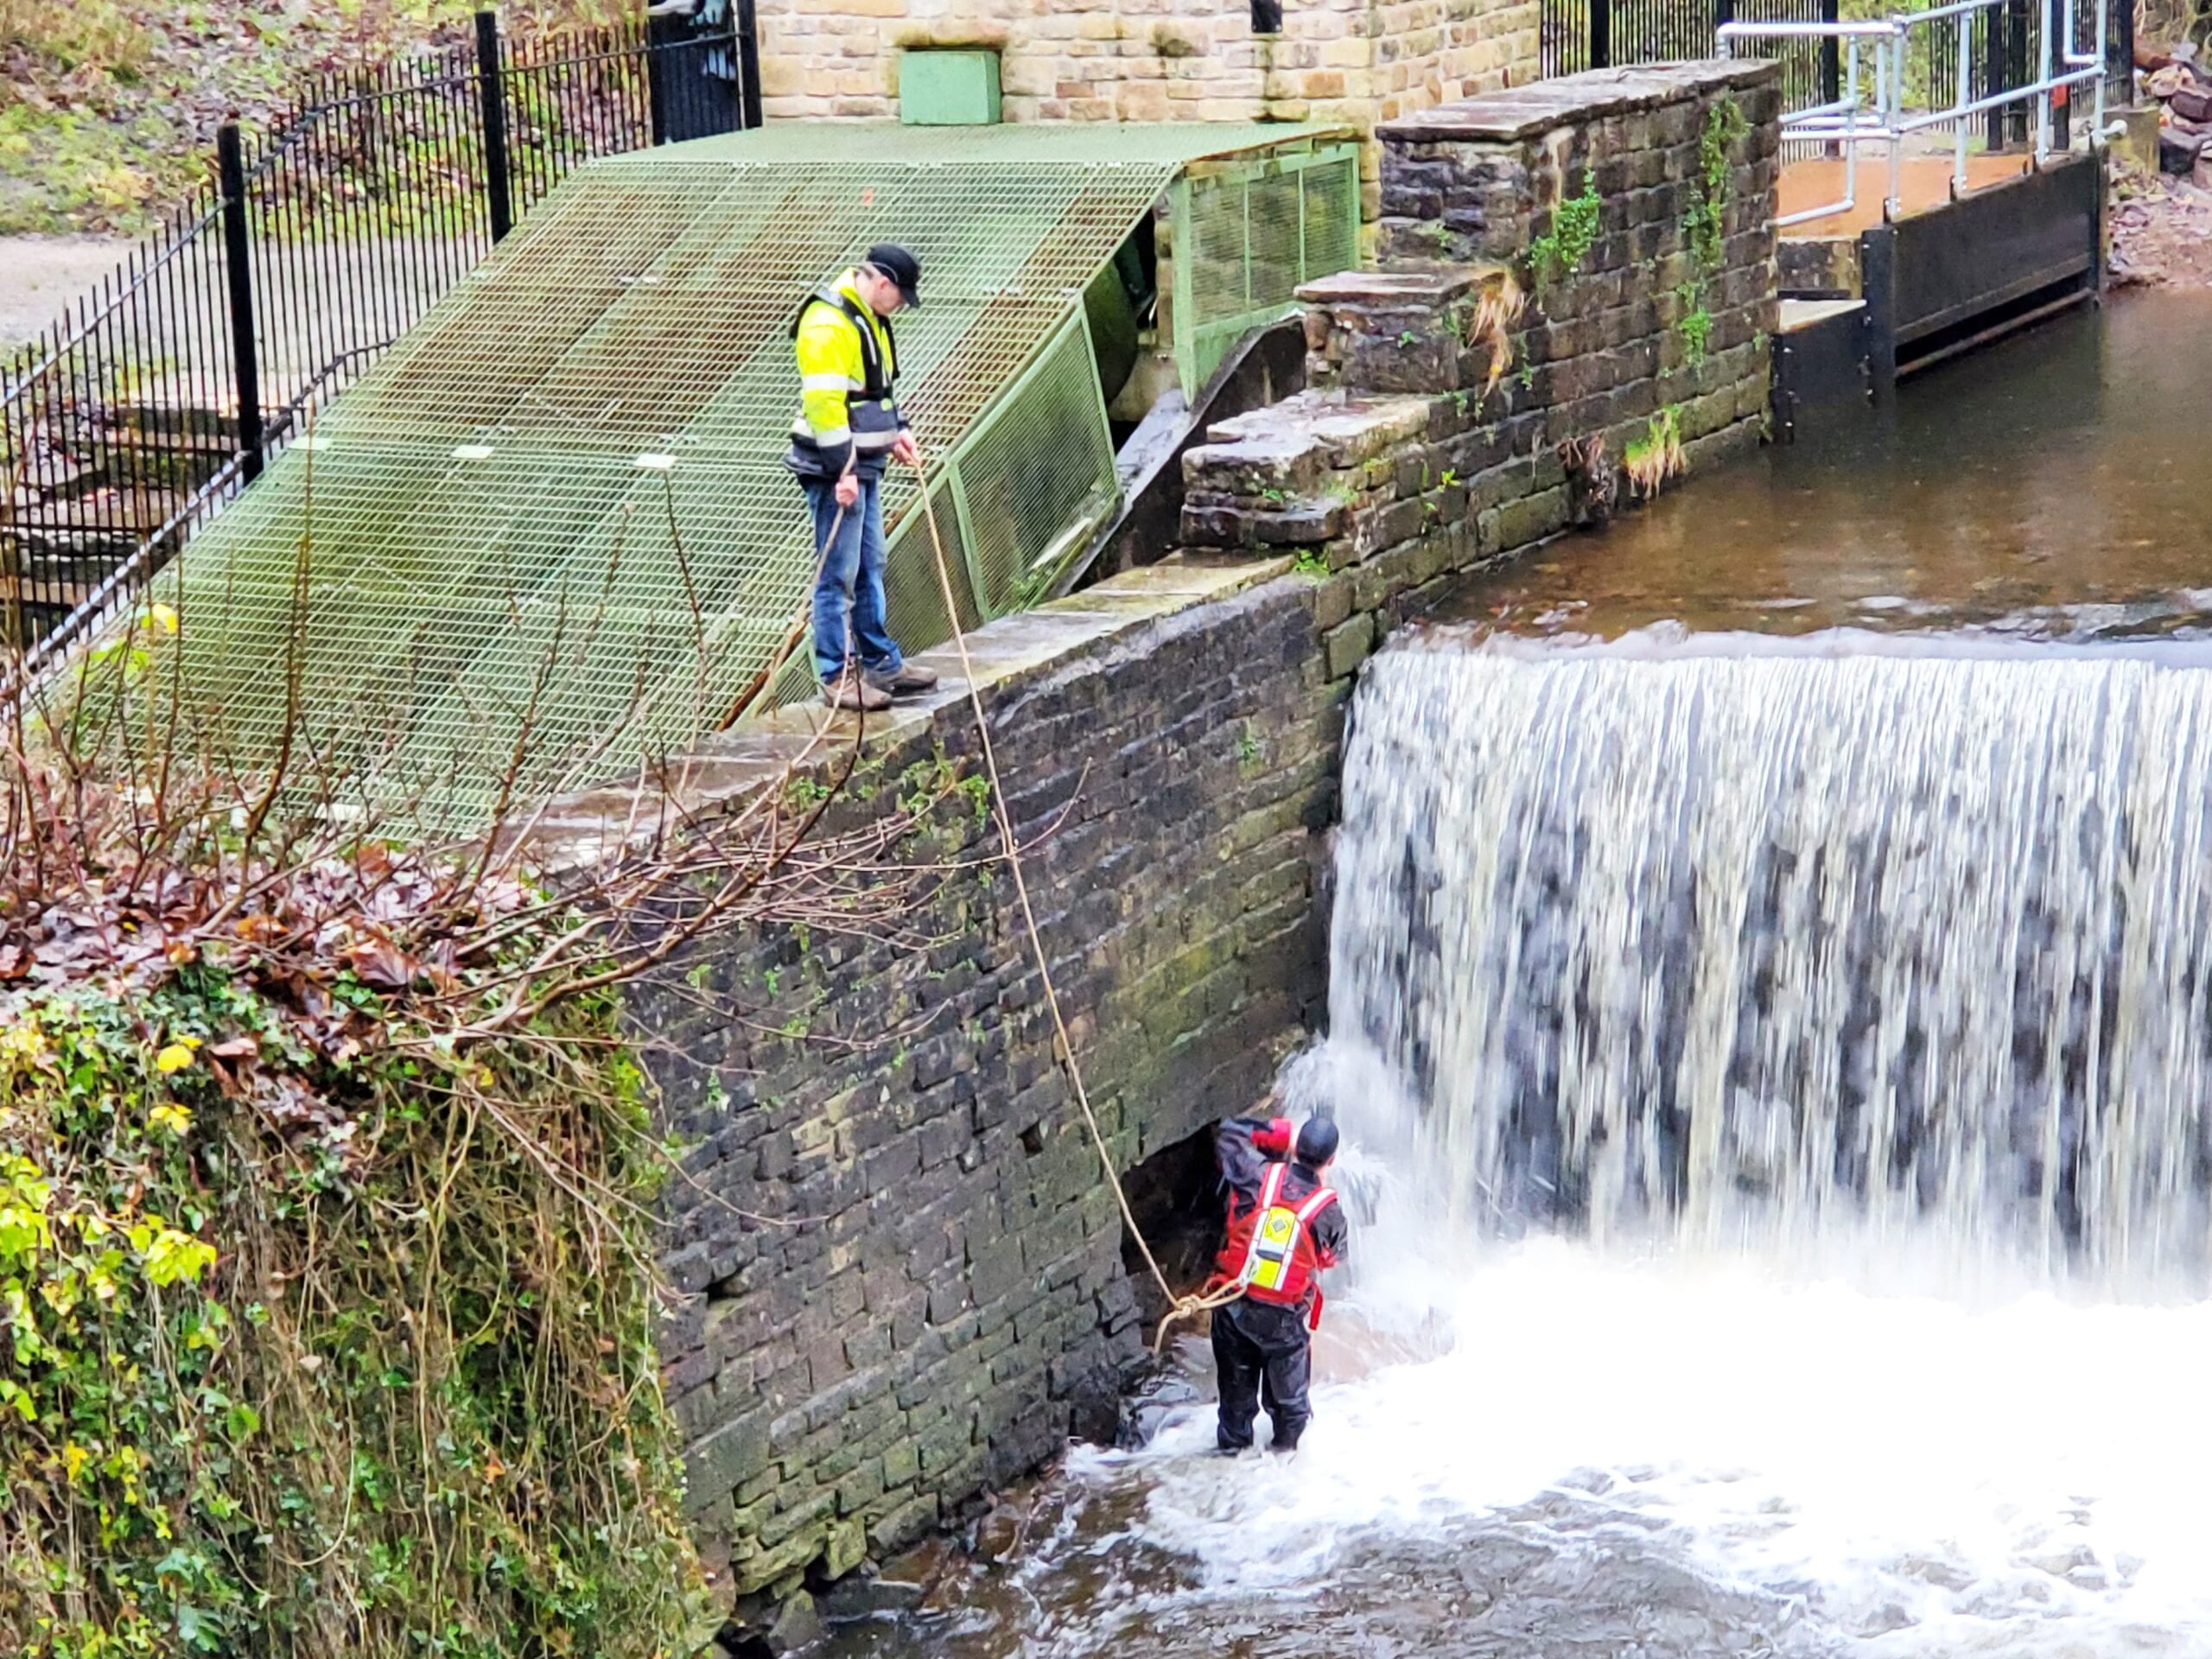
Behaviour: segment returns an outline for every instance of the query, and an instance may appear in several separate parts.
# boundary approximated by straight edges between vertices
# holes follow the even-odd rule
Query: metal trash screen
[[[1175,183],[1172,201],[1174,256],[1173,319],[1178,373],[1186,397],[1194,397],[1222,359],[1244,334],[1293,314],[1294,289],[1302,283],[1355,266],[1358,262],[1359,204],[1358,151],[1352,144],[1314,143],[1291,149],[1203,163]]]
[[[268,765],[288,727],[319,774],[298,785],[382,818],[401,803],[418,825],[480,822],[506,780],[530,796],[630,772],[713,728],[782,639],[811,587],[815,558],[800,493],[780,464],[797,395],[787,330],[798,299],[883,238],[912,245],[923,257],[925,308],[899,321],[902,400],[957,511],[939,518],[968,579],[964,622],[1029,602],[1070,527],[1111,510],[1112,468],[1087,338],[1079,326],[1081,291],[1192,158],[1297,139],[1283,128],[1110,127],[950,130],[797,123],[590,164],[551,194],[162,575],[153,597],[175,608],[180,632],[156,651],[145,683],[158,696],[174,690],[196,741],[248,772]],[[913,648],[946,632],[918,514],[911,475],[887,481],[893,614]]]

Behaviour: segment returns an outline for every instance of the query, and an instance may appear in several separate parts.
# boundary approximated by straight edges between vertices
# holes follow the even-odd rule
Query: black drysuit
[[[1214,1311],[1211,1329],[1219,1395],[1218,1446],[1226,1452],[1251,1446],[1255,1414],[1263,1404],[1272,1422],[1274,1450],[1294,1450],[1310,1420],[1310,1317],[1313,1294],[1311,1288],[1297,1306],[1264,1303],[1245,1297]],[[1269,1163],[1290,1157],[1291,1127],[1287,1120],[1243,1117],[1225,1120],[1217,1128],[1216,1148],[1230,1223],[1259,1204]],[[1341,1261],[1349,1232],[1339,1203],[1329,1202],[1310,1221],[1310,1236],[1323,1266]],[[1277,1201],[1297,1205],[1324,1184],[1320,1173],[1292,1160]],[[1222,1270],[1232,1277],[1240,1266],[1223,1260]]]

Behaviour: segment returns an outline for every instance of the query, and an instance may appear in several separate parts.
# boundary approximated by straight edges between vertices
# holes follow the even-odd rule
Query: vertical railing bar
[[[262,468],[262,435],[257,357],[242,151],[239,130],[236,123],[226,123],[218,132],[230,303],[232,360],[237,404],[236,417],[238,447],[248,483],[259,477]]]
[[[739,122],[741,130],[758,129],[763,123],[760,71],[756,0],[735,0],[733,21],[740,79]]]
[[[501,45],[496,13],[487,10],[475,13],[475,22],[485,167],[493,242],[503,240],[513,226],[506,143],[505,99],[501,67]]]

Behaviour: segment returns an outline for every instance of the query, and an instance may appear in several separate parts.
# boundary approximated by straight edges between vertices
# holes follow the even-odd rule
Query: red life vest
[[[1315,1281],[1321,1265],[1310,1224],[1337,1195],[1322,1185],[1295,1206],[1281,1198],[1288,1166],[1277,1163],[1270,1165],[1256,1205],[1230,1222],[1226,1243],[1217,1261],[1218,1274],[1226,1283],[1238,1285],[1249,1300],[1276,1306],[1298,1306],[1319,1289]]]

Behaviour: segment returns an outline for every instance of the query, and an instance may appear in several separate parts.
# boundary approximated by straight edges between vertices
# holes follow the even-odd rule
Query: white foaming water
[[[1357,705],[1337,869],[1330,1040],[1293,1067],[1293,1103],[1332,1108],[1347,1135],[1339,1178],[1355,1218],[1353,1268],[1316,1350],[1317,1421],[1295,1459],[1210,1459],[1211,1409],[1179,1413],[1142,1452],[1081,1456],[1086,1479],[1145,1484],[1140,1538],[1198,1562],[1206,1595],[1314,1586],[1488,1522],[1611,1551],[1627,1527],[1710,1583],[1761,1597],[1770,1634],[1726,1651],[1919,1655],[2212,1655],[2212,1439],[2202,1423],[2212,1369],[2203,1103],[2212,1072],[2212,675],[2138,658],[1700,654],[1637,645],[1625,651],[1397,650],[1371,664]]]

